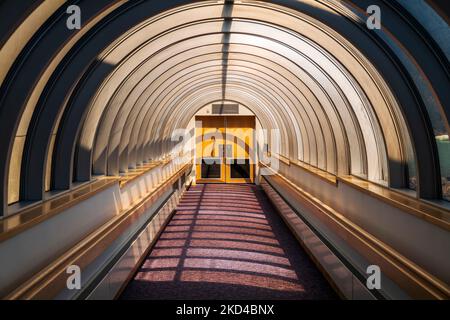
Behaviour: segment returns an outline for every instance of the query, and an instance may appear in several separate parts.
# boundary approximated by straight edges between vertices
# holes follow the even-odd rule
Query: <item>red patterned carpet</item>
[[[337,299],[336,295],[274,210],[263,191],[253,185],[211,185],[194,185],[183,197],[175,215],[160,237],[155,246],[123,294],[121,299],[289,299]]]

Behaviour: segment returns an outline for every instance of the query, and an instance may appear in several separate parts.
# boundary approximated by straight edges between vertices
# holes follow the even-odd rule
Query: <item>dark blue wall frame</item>
[[[65,25],[65,8],[59,8],[52,16],[36,33],[19,55],[2,84],[0,91],[0,183],[0,203],[5,213],[8,198],[7,191],[9,163],[9,158],[12,147],[14,141],[15,133],[25,106],[26,100],[35,82],[56,50],[70,37],[70,31],[66,28],[52,28],[58,23]],[[9,12],[9,7],[14,7],[16,2],[8,2],[3,5],[8,7],[1,8],[6,12]]]
[[[0,12],[7,12],[7,15],[2,15],[2,18],[0,20],[0,48],[7,41],[9,37],[15,30],[18,25],[37,7],[45,0],[24,0],[20,1],[14,0],[0,0]]]
[[[116,40],[119,35],[148,18],[173,7],[194,2],[192,1],[133,1],[120,7],[106,17],[78,42],[54,73],[38,103],[29,128],[23,157],[21,183],[21,200],[41,200],[44,192],[45,160],[52,131],[59,111],[65,109],[55,144],[52,174],[52,189],[69,189],[74,178],[74,169],[76,180],[86,181],[91,178],[91,150],[84,150],[77,146],[78,135],[87,111],[86,107],[97,89],[114,66],[95,60],[99,53]],[[353,44],[374,64],[398,99],[409,126],[417,158],[419,181],[419,195],[423,198],[441,198],[439,165],[432,127],[422,100],[402,63],[377,35],[350,21],[303,3],[279,0],[273,2],[302,12],[330,26]],[[0,91],[0,180],[0,203],[6,211],[9,158],[16,129],[25,106],[28,94],[53,54],[74,33],[65,28],[65,7],[59,9],[36,34],[16,61]],[[382,22],[392,31],[396,32],[395,36],[408,47],[420,62],[430,58],[433,63],[425,69],[438,95],[448,120],[450,99],[445,81],[448,77],[448,61],[443,59],[436,45],[422,36],[425,31],[413,23],[404,21],[405,17],[398,14],[398,8],[387,5],[385,1],[374,1],[369,4],[378,4],[394,18]],[[71,1],[82,7],[83,20],[93,17],[110,5],[111,1],[80,1]],[[390,162],[391,187],[404,187],[406,183],[404,163]],[[347,1],[358,8],[364,8],[367,1]]]
[[[411,78],[402,64],[393,51],[388,48],[378,36],[364,25],[356,25],[352,23],[343,23],[342,17],[338,16],[303,3],[286,0],[273,0],[272,2],[303,12],[330,26],[354,45],[368,58],[387,83],[399,102],[404,116],[408,124],[417,160],[419,185],[418,193],[421,198],[430,199],[438,199],[442,197],[440,170],[436,144],[431,124],[423,102]],[[405,174],[405,164],[394,161],[390,161],[389,165],[390,187],[406,187]],[[385,8],[384,1],[376,0],[369,3]],[[346,0],[351,6],[358,7],[358,0]],[[367,6],[359,7],[359,11],[366,11]],[[417,32],[413,28],[409,32]],[[401,20],[402,16],[397,18]]]
[[[106,63],[91,60],[89,70],[84,76],[84,80],[80,82],[71,102],[65,111],[64,116],[65,120],[60,127],[57,140],[55,144],[55,154],[53,172],[53,183],[56,188],[69,188],[73,178],[79,181],[89,181],[92,173],[91,150],[87,151],[75,145],[78,139],[78,134],[83,124],[83,120],[86,115],[88,103],[92,98],[96,90],[110,73],[113,67]],[[90,57],[95,56],[114,41],[125,31],[153,16],[177,6],[192,2],[183,0],[161,2],[135,1],[127,5],[122,6],[106,17],[102,22],[100,27],[96,28],[99,32],[85,45],[95,53],[88,56]],[[73,177],[73,163],[75,148],[78,156],[76,161],[77,167],[76,171],[77,177]],[[104,172],[98,172],[101,174],[107,174],[106,167]],[[65,164],[71,163],[70,167]],[[100,143],[107,143],[107,141],[103,141]]]
[[[379,3],[382,14],[382,19],[383,27],[387,28],[392,35],[395,36],[408,51],[427,76],[429,86],[433,88],[439,100],[437,104],[435,112],[442,115],[442,118],[450,119],[450,92],[448,89],[450,82],[450,63],[441,49],[418,21],[396,1],[384,1]],[[373,0],[351,0],[361,8],[366,8],[372,4]],[[439,123],[440,130],[450,132],[450,127],[448,121],[444,123]]]
[[[44,183],[45,179],[46,157],[48,151],[50,139],[53,130],[59,113],[61,109],[65,104],[65,100],[72,89],[73,85],[77,81],[78,73],[82,72],[84,68],[78,62],[77,54],[83,53],[84,45],[82,40],[64,58],[51,77],[46,86],[35,108],[28,132],[25,146],[23,154],[21,182],[21,199],[32,200],[41,200],[45,189]],[[94,6],[88,1],[83,1],[76,3],[82,9],[82,18],[88,20],[98,14],[111,2],[107,0],[97,1]],[[54,24],[54,30],[67,30],[65,25],[67,17],[64,11],[63,15]],[[52,189],[66,189],[71,186],[60,187],[52,181]],[[74,65],[79,67],[70,69],[68,65]],[[85,35],[85,39],[90,39],[90,34]],[[69,31],[69,33],[75,33],[76,31]],[[66,165],[71,162],[65,162]]]
[[[97,31],[103,28],[105,23],[114,22],[118,12],[126,11],[130,8],[134,7],[143,1],[134,1],[122,6],[106,17],[78,43],[64,59],[52,76],[40,98],[28,130],[22,165],[21,186],[20,200],[41,200],[44,192],[45,160],[50,136],[56,121],[56,116],[67,101],[73,101],[74,87],[84,76],[84,72],[94,63],[96,55],[118,37],[124,29],[120,27],[112,28],[106,33],[98,35]],[[15,131],[25,106],[28,95],[23,93],[30,92],[35,82],[54,54],[76,31],[66,29],[66,7],[73,4],[80,6],[83,21],[87,21],[100,13],[112,4],[111,0],[92,1],[72,1],[57,11],[36,34],[24,50],[9,73],[7,79],[2,85],[0,109],[0,134],[2,138],[0,142],[0,160],[1,166],[0,177],[2,182],[0,197],[0,202],[6,210],[7,197],[8,161],[7,157],[11,151]],[[82,107],[76,106],[77,110],[73,116],[73,106],[65,111],[55,147],[55,164],[53,171],[52,188],[57,190],[70,188],[72,180],[72,161],[76,137],[85,110],[81,111]],[[164,1],[164,3],[153,4],[150,11],[140,11],[138,19],[134,22],[138,22],[160,12],[191,1]],[[134,26],[131,20],[122,19],[122,26],[126,30]],[[91,168],[89,167],[82,172],[89,181]],[[66,153],[58,153],[62,148]],[[111,70],[107,67],[106,75]]]
[[[448,2],[448,0],[425,0],[430,6],[434,8],[434,9],[443,19],[447,21],[447,23],[450,23],[450,6]]]

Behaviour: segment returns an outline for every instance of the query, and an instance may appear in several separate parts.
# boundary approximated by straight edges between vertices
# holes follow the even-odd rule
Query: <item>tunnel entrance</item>
[[[254,183],[255,167],[254,145],[255,137],[255,116],[196,116],[196,177],[197,183]]]

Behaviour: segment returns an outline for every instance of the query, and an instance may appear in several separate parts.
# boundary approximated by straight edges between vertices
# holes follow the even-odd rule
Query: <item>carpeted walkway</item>
[[[272,207],[264,192],[254,185],[210,185],[194,185],[184,196],[173,219],[166,228],[142,266],[122,295],[121,299],[289,299],[337,299],[336,295]]]

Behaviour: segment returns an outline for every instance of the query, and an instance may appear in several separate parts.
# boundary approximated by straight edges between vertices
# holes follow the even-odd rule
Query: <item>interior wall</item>
[[[91,158],[94,163],[94,174],[116,175],[167,152],[170,148],[168,129],[182,108],[187,111],[222,93],[225,81],[227,97],[244,100],[253,107],[264,105],[258,113],[263,113],[282,130],[282,155],[287,158],[296,158],[332,173],[357,175],[375,182],[388,180],[391,187],[407,187],[404,172],[409,145],[409,127],[404,124],[415,111],[400,112],[400,106],[411,106],[405,99],[400,105],[396,99],[404,99],[408,95],[396,96],[391,89],[398,85],[398,92],[402,92],[396,73],[385,76],[383,72],[389,70],[389,53],[373,55],[380,41],[389,41],[384,33],[377,43],[365,31],[355,28],[363,18],[355,8],[322,2],[305,0],[300,2],[276,1],[282,6],[258,2],[218,4],[210,0],[170,10],[143,2],[133,7],[118,2],[106,11],[101,4],[87,12],[95,15],[96,10],[103,12],[83,28],[83,32],[96,28],[103,14],[102,29],[92,35],[93,39],[103,34],[102,41],[87,41],[82,51],[73,52],[73,60],[91,67],[86,69],[67,64],[64,72],[50,79],[56,83],[47,99],[53,103],[37,104],[37,108],[61,108],[48,111],[57,117],[47,129],[43,118],[28,135],[22,168],[44,164],[42,168],[20,173],[23,181],[21,191],[23,199],[34,200],[49,188],[64,189],[71,187],[71,175],[75,172],[75,180],[91,180]],[[153,87],[148,85],[156,79],[155,75],[177,74],[175,70],[178,66],[191,67],[209,54],[215,55],[214,64],[225,78],[217,80],[212,72],[192,74],[192,78],[167,78]],[[38,151],[33,142],[48,129],[50,143],[44,152]],[[146,100],[141,94],[161,88],[165,88],[156,100]],[[425,182],[435,176],[422,174],[421,186],[431,192],[432,182],[426,187]],[[57,60],[52,60],[45,71],[49,74],[56,71]],[[16,200],[18,185],[11,179],[11,193]],[[143,8],[152,9],[153,16],[142,17]],[[9,178],[19,176],[17,165],[12,168]],[[69,84],[75,81],[82,90],[71,91]],[[76,156],[74,165],[68,168],[63,165]],[[337,36],[335,26],[345,21],[345,29],[340,28]],[[434,166],[420,165],[419,170],[433,170]],[[416,151],[417,160],[430,153]],[[206,25],[208,30],[218,30],[217,34],[204,34]],[[160,122],[147,115],[153,113],[161,116]],[[422,134],[424,140],[428,132],[419,130],[412,135]],[[67,123],[58,121],[63,114],[67,114]],[[38,173],[45,182],[43,189],[38,181]],[[183,62],[181,53],[193,57]],[[417,143],[413,146],[423,148],[429,143]],[[107,20],[108,12],[118,19]],[[142,127],[142,123],[152,123],[157,125]],[[350,20],[346,19],[351,13],[357,13]],[[80,140],[76,135],[82,125]],[[198,99],[197,94],[205,95],[205,99]],[[65,101],[71,101],[73,105],[61,104]],[[84,77],[82,70],[91,70]],[[321,114],[314,109],[325,108]],[[77,144],[75,153],[70,145]],[[308,98],[296,101],[302,95]],[[419,190],[422,196],[427,197],[424,191]],[[243,67],[253,71],[245,73]],[[30,87],[36,96],[39,92]],[[86,115],[86,122],[80,121]],[[251,99],[259,102],[251,104]]]
[[[301,188],[354,223],[393,248],[406,257],[445,282],[450,283],[450,255],[450,235],[448,231],[413,214],[406,209],[402,210],[349,184],[342,182],[335,184],[330,183],[319,177],[295,165],[290,166],[280,161],[280,173]]]

